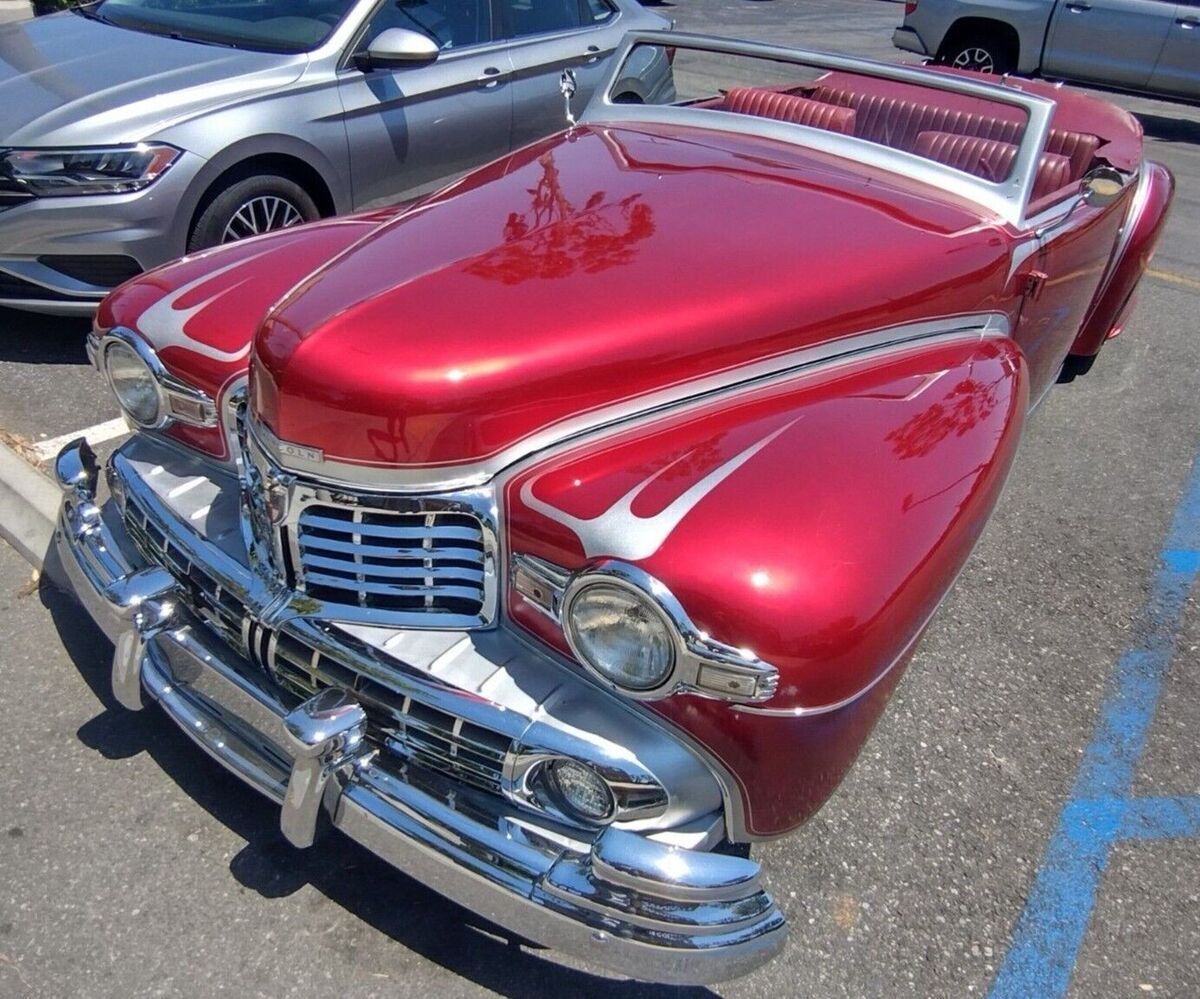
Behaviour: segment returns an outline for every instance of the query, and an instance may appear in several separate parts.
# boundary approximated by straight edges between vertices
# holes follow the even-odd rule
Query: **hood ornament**
[[[577,78],[573,69],[567,68],[562,71],[560,78],[560,91],[564,97],[565,109],[565,116],[569,126],[573,128],[577,123],[576,119],[572,112],[571,101],[577,90]]]

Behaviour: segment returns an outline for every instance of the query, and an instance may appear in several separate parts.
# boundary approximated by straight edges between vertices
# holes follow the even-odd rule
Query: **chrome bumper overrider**
[[[582,844],[547,834],[511,803],[462,788],[443,800],[410,782],[365,742],[365,715],[352,692],[328,687],[290,711],[265,684],[259,685],[236,667],[234,651],[179,602],[176,579],[164,567],[138,567],[121,519],[96,506],[98,470],[90,449],[80,440],[62,450],[54,471],[65,494],[55,540],[60,560],[81,602],[115,645],[112,680],[116,699],[131,709],[152,698],[209,755],[281,806],[281,828],[291,843],[307,847],[329,823],[397,867],[482,916],[525,937],[636,978],[702,985],[743,975],[773,957],[784,944],[783,915],[759,884],[759,864],[741,858],[673,846],[612,826]]]

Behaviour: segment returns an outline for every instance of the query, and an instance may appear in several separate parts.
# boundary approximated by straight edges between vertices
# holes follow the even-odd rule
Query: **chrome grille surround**
[[[243,459],[243,503],[248,547],[258,568],[298,594],[320,602],[323,618],[401,628],[472,629],[492,626],[497,616],[499,589],[499,533],[495,491],[489,486],[431,495],[395,495],[354,491],[296,477],[277,466],[257,437],[270,431],[244,420],[239,434]]]
[[[343,665],[284,627],[271,628],[253,619],[242,599],[194,560],[155,523],[152,517],[135,502],[127,500],[124,519],[129,535],[148,562],[166,567],[183,587],[183,603],[253,665],[268,673],[287,700],[299,703],[330,686],[353,691],[368,716],[367,738],[376,748],[388,750],[400,759],[495,794],[503,793],[505,762],[513,747],[510,737],[396,691]]]

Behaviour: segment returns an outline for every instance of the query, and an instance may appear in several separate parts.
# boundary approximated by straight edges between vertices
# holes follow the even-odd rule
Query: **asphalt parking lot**
[[[106,683],[110,648],[80,610],[0,542],[0,699],[10,743],[0,786],[0,997],[525,995],[911,997],[1194,997],[1200,993],[1200,616],[1193,584],[1200,565],[1200,284],[1200,107],[1116,96],[1144,121],[1149,156],[1169,165],[1179,182],[1174,211],[1133,320],[1087,377],[1051,393],[1031,422],[1014,473],[991,524],[854,770],[826,808],[797,835],[756,850],[793,929],[782,958],[744,980],[707,990],[670,990],[617,980],[510,941],[343,839],[302,854],[282,842],[276,809],[201,755],[156,709],[133,715],[114,704]],[[118,413],[83,356],[85,324],[0,312],[0,429],[9,441],[30,446],[107,421]],[[684,29],[780,41],[898,60],[889,38],[901,9],[882,0],[689,0],[662,7]]]

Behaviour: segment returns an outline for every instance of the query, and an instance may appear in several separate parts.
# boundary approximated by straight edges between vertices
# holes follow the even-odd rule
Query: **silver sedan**
[[[626,30],[667,28],[669,23],[632,0],[98,0],[73,11],[0,27],[0,304],[56,314],[88,314],[110,288],[145,269],[190,251],[337,213],[368,208],[421,194],[456,174],[565,126],[562,69],[574,68],[581,108]],[[659,102],[672,91],[670,68],[662,51],[623,80],[621,100]]]

